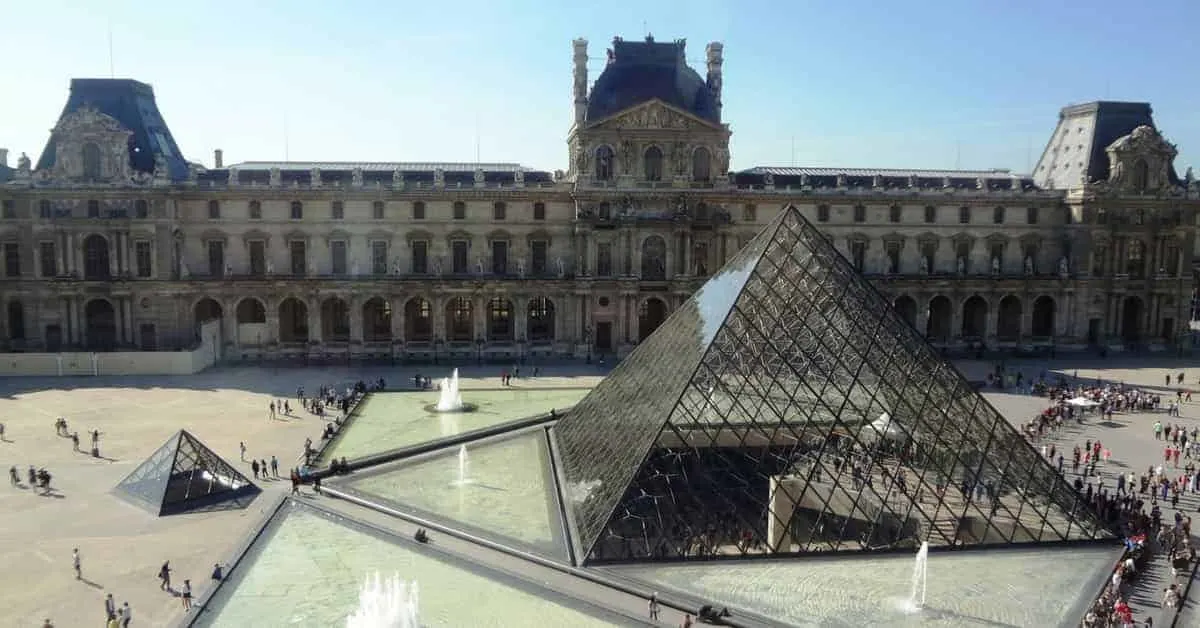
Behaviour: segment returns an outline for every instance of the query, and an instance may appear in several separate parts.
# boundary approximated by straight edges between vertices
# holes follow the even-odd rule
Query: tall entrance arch
[[[94,351],[110,351],[116,348],[117,342],[117,328],[115,311],[113,305],[105,299],[93,299],[85,305],[85,338],[88,348]]]
[[[1121,328],[1121,332],[1122,340],[1128,344],[1135,344],[1141,340],[1142,336],[1142,320],[1144,309],[1142,300],[1136,296],[1130,296],[1125,299],[1122,307]]]

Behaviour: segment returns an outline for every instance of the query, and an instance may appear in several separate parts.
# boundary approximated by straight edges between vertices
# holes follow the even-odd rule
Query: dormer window
[[[1132,178],[1131,185],[1133,190],[1137,192],[1143,192],[1147,190],[1149,179],[1149,168],[1147,162],[1143,159],[1138,159],[1134,164],[1132,171]]]
[[[101,150],[97,144],[90,142],[83,145],[82,150],[82,162],[83,176],[85,179],[94,180],[100,179],[102,174],[101,163]]]

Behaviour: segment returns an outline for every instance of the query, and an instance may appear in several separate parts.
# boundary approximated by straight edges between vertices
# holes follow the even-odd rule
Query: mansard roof
[[[1103,101],[1096,101],[1066,106],[1060,111],[1059,120],[1033,173],[1037,186],[1048,189],[1064,189],[1078,187],[1086,178],[1087,182],[1105,181],[1109,178],[1110,164],[1106,149],[1118,139],[1131,133],[1141,125],[1156,129],[1150,103]],[[1179,184],[1178,177],[1173,166],[1168,171],[1170,183]]]
[[[781,167],[773,166],[757,166],[733,173],[734,184],[782,188],[806,186],[814,188],[832,188],[836,187],[859,188],[911,189],[916,190],[952,189],[1011,190],[1029,191],[1037,189],[1032,176],[1002,169],[980,170],[938,170],[874,168]],[[839,186],[839,179],[844,179],[844,186]]]
[[[587,118],[589,122],[598,121],[642,103],[657,99],[713,123],[720,123],[720,112],[714,92],[703,78],[686,63],[686,40],[662,43],[648,36],[644,42],[614,39],[608,63],[594,84],[588,99]]]

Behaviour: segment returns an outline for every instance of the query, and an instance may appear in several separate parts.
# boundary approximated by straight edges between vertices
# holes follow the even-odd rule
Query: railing
[[[394,191],[428,191],[441,190],[502,189],[518,191],[522,189],[547,189],[559,186],[560,182],[525,182],[521,183],[505,182],[451,182],[443,183],[407,181],[398,184],[392,181],[384,182],[379,181],[365,182],[360,185],[342,182],[326,182],[316,185],[307,182],[291,181],[274,184],[267,182],[239,182],[232,185],[222,181],[193,181],[185,186],[209,190],[225,190],[248,189],[252,190],[295,189],[353,191],[389,190]]]

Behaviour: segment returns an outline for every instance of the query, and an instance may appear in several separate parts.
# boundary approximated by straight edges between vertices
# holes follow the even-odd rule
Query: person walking
[[[183,585],[181,593],[182,593],[181,597],[184,610],[189,611],[192,606],[192,592],[190,582],[190,580],[185,579]]]
[[[122,628],[126,628],[130,625],[132,614],[131,608],[127,600],[123,605],[121,609],[121,624]]]
[[[72,562],[76,580],[81,580],[81,559],[78,548],[74,548],[73,551]]]
[[[648,606],[649,618],[656,621],[659,619],[660,607],[657,597],[657,593],[652,593],[652,594],[648,602]]]
[[[278,466],[278,462],[277,457],[273,455],[270,461],[270,466],[272,474],[275,479],[279,479]]]
[[[241,459],[244,463],[247,448],[244,442],[239,442]]]
[[[111,593],[108,593],[105,598],[104,602],[105,606],[105,613],[106,621],[114,619],[116,616],[117,610],[115,602]]]
[[[160,580],[160,590],[170,590],[170,574],[171,570],[169,566],[169,561],[165,561],[160,569],[158,576]]]

